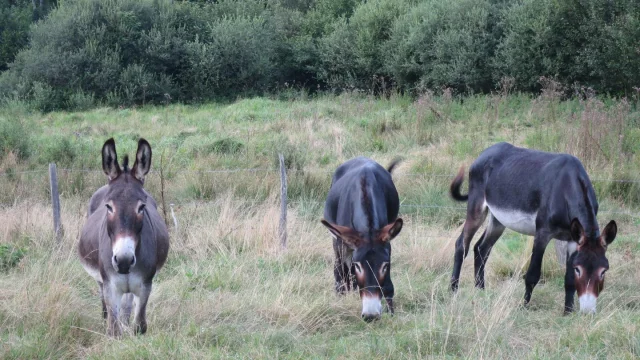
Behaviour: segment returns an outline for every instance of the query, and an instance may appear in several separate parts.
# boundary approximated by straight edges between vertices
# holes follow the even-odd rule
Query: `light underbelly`
[[[502,209],[487,203],[490,212],[498,221],[506,227],[521,234],[530,235],[535,235],[536,228],[535,221],[536,223],[537,212],[531,213],[526,213],[518,210],[510,209]]]

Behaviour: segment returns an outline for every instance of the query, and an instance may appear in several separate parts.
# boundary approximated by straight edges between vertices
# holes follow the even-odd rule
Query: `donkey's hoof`
[[[147,325],[146,321],[135,325],[135,333],[139,335],[142,335],[146,333],[147,329]]]

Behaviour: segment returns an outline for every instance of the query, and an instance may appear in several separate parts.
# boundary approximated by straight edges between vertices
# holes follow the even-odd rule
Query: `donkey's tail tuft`
[[[389,173],[393,173],[392,172],[395,168],[402,160],[402,158],[401,157],[397,157],[387,166],[387,170]]]
[[[463,182],[464,178],[464,166],[462,166],[450,186],[450,193],[452,197],[454,200],[463,202],[468,200],[468,194],[464,195],[460,193],[460,188]]]

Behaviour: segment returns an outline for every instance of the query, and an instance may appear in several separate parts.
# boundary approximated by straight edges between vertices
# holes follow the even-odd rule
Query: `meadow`
[[[101,108],[80,112],[33,113],[17,102],[5,104],[0,116],[0,359],[48,358],[504,358],[545,359],[600,358],[631,359],[640,357],[640,211],[640,115],[638,99],[619,100],[586,96],[563,100],[549,88],[539,96],[502,93],[457,98],[445,90],[442,94],[426,93],[417,98],[395,95],[381,98],[355,93],[309,97],[299,92],[206,105],[145,106],[137,108]],[[536,288],[529,308],[523,308],[524,276],[531,252],[532,238],[507,230],[494,249],[486,269],[487,289],[481,292],[473,287],[473,261],[465,260],[459,292],[452,294],[449,289],[454,242],[461,230],[466,208],[448,197],[448,186],[460,166],[468,166],[483,149],[499,141],[541,150],[572,153],[583,161],[599,197],[599,224],[615,219],[620,232],[607,253],[611,265],[596,315],[563,315],[564,267],[558,264],[551,244],[546,252],[541,281]],[[141,337],[127,334],[120,339],[107,338],[96,284],[82,269],[75,250],[90,194],[107,181],[100,167],[100,149],[105,139],[114,136],[119,156],[133,155],[139,137],[147,138],[153,149],[153,167],[145,185],[166,213],[172,241],[168,262],[156,277],[148,308],[149,331]],[[332,171],[342,162],[362,154],[385,165],[400,155],[403,160],[393,175],[402,202],[400,213],[406,225],[393,243],[392,274],[396,291],[396,314],[372,323],[362,322],[357,292],[340,298],[333,291],[333,253],[329,233],[319,222]],[[288,248],[281,250],[277,236],[280,188],[277,153],[283,153],[289,176]],[[58,164],[64,234],[58,244],[53,234],[47,169],[50,162]],[[178,225],[172,222],[171,203]]]

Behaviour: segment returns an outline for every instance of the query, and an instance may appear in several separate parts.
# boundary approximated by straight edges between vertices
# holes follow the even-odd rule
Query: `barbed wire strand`
[[[204,169],[200,170],[188,169],[175,170],[180,173],[228,173],[251,172],[273,172],[275,176],[280,174],[278,169],[264,168],[234,168],[230,169]],[[458,174],[432,173],[419,173],[412,172],[408,173],[398,173],[393,176],[397,178],[410,177],[438,177],[453,178]],[[25,174],[46,173],[49,169],[36,169],[38,170],[14,171],[7,171],[0,173],[0,176],[15,176]],[[614,179],[592,178],[591,182],[631,183],[640,183],[640,179]],[[58,168],[59,171],[66,172],[74,172],[103,174],[103,170],[91,169]],[[310,169],[306,170],[298,169],[290,169],[286,172],[293,173],[323,173],[329,175],[333,173],[332,171],[319,169]],[[152,170],[151,173],[159,173],[159,170]]]

